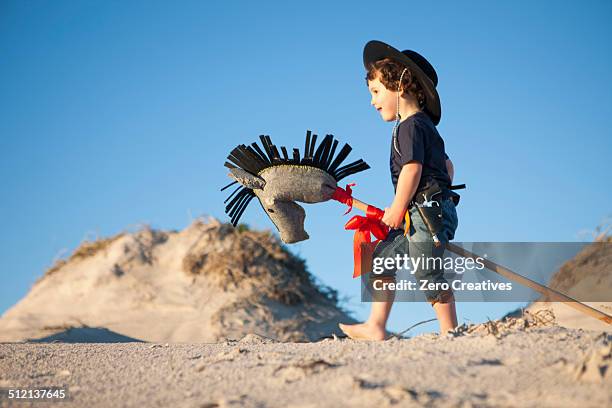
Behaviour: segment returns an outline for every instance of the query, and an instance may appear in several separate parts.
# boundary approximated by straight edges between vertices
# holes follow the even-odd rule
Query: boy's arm
[[[398,179],[396,193],[391,207],[385,209],[385,213],[383,217],[382,222],[392,228],[399,228],[402,224],[409,202],[414,195],[418,187],[421,176],[422,168],[422,164],[416,161],[410,161],[403,166]]]
[[[447,159],[446,162],[446,168],[450,178],[451,183],[451,185],[454,177],[454,167],[452,161],[449,159]]]

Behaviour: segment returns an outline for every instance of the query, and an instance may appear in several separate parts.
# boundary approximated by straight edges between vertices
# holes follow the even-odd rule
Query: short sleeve
[[[412,121],[408,126],[400,126],[398,137],[398,143],[401,156],[399,156],[399,163],[401,167],[411,161],[416,161],[422,164],[424,163],[425,153],[425,145],[424,141],[425,135],[423,130]]]

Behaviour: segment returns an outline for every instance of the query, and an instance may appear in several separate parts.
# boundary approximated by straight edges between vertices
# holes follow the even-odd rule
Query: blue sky
[[[364,158],[373,168],[350,178],[360,199],[385,208],[394,196],[388,166],[391,128],[369,104],[362,63],[362,49],[367,40],[378,39],[402,49],[411,48],[425,55],[437,69],[443,114],[439,129],[456,169],[455,182],[469,185],[462,193],[456,241],[580,241],[612,212],[612,194],[607,169],[612,145],[608,121],[612,113],[612,47],[612,3],[604,1],[578,2],[404,2],[401,8],[395,2],[383,11],[373,2],[298,2],[108,1],[3,1],[0,5],[0,169],[2,235],[0,239],[0,314],[19,300],[56,257],[69,255],[84,239],[107,236],[147,223],[159,229],[182,229],[198,214],[222,218],[225,193],[218,190],[229,181],[222,163],[236,144],[249,143],[265,132],[279,145],[302,147],[307,128],[321,135],[331,133],[354,148],[351,159]],[[359,284],[352,280],[352,234],[344,229],[344,208],[334,202],[307,206],[306,228],[312,239],[292,246],[318,278],[350,298],[348,305],[363,319],[370,307],[359,302]],[[389,326],[396,331],[434,315],[426,304],[396,304]],[[518,304],[459,304],[460,321],[499,317]],[[241,220],[260,230],[274,227],[253,203]],[[422,330],[436,330],[431,323]]]

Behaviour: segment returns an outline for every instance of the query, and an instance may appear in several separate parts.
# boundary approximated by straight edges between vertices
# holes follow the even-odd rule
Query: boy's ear
[[[263,189],[266,183],[265,180],[244,170],[240,168],[232,168],[228,175],[242,185],[250,189]]]

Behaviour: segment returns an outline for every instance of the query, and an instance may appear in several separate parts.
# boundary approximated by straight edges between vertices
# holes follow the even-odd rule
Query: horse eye
[[[270,213],[274,213],[274,210],[270,208],[269,208],[266,210]]]

